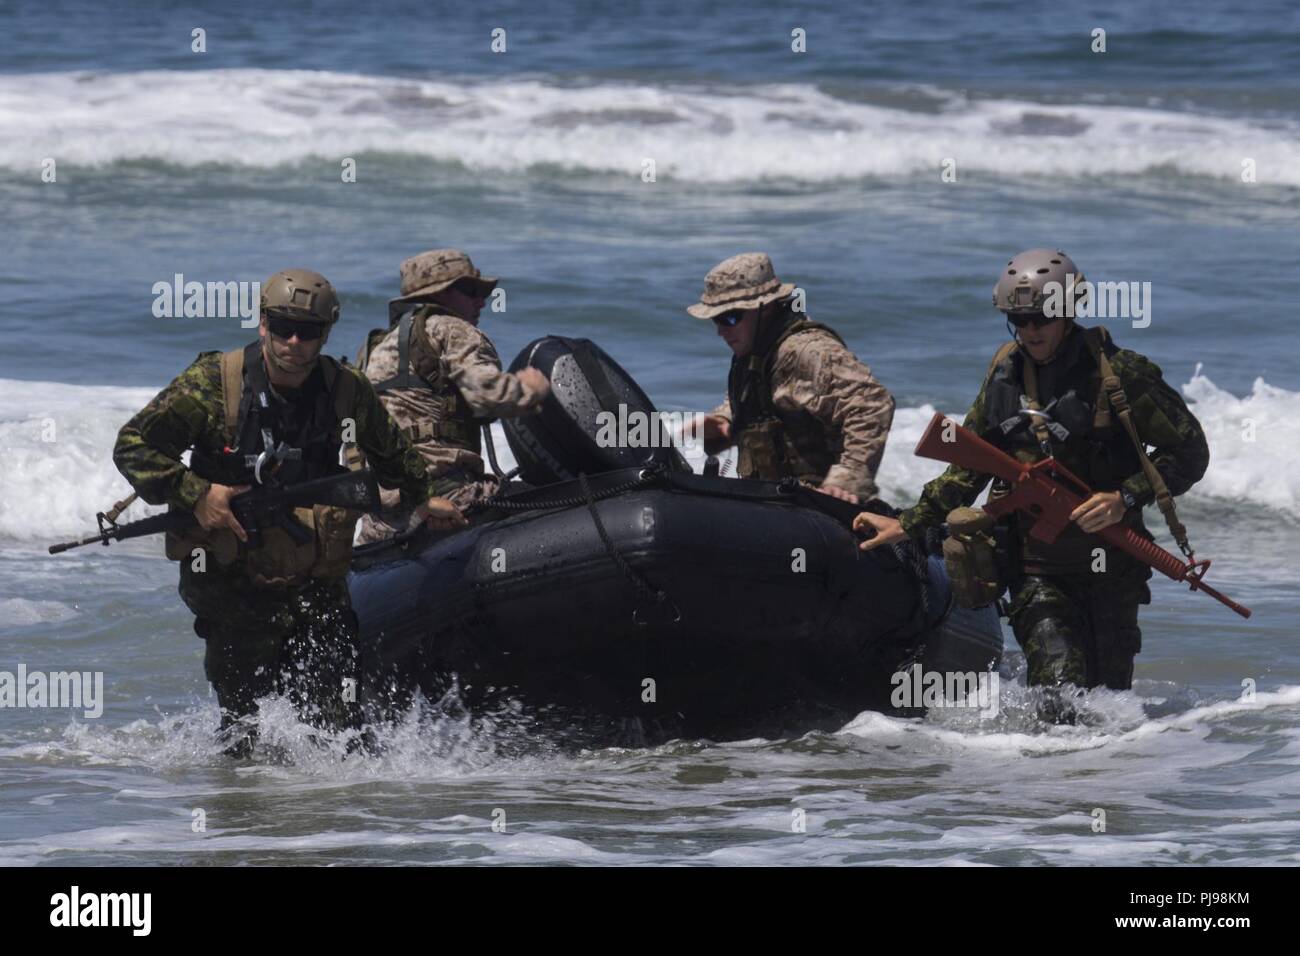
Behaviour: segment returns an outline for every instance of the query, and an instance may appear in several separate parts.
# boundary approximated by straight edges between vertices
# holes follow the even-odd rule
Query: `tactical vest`
[[[481,424],[452,381],[442,357],[427,332],[425,319],[440,313],[429,305],[411,312],[406,312],[397,324],[398,366],[396,375],[373,385],[379,395],[396,389],[409,388],[430,391],[434,397],[434,411],[429,419],[401,429],[412,444],[429,440],[467,450],[477,455],[481,453]],[[391,332],[391,328],[370,330],[357,358],[358,367],[365,371],[373,349]]]
[[[774,405],[771,379],[772,367],[779,347],[786,339],[805,331],[818,330],[828,333],[844,346],[841,336],[826,325],[802,317],[779,327],[769,342],[760,343],[748,357],[733,357],[728,379],[728,393],[733,417],[732,432],[738,446],[737,471],[740,477],[773,480],[793,477],[813,485],[819,485],[836,459],[839,438],[828,434],[822,422],[806,412],[785,410]]]
[[[304,419],[301,406],[280,399],[272,390],[263,364],[260,341],[223,354],[220,359],[223,403],[222,451],[214,455],[199,448],[192,450],[190,468],[199,477],[224,485],[256,484],[257,479],[291,485],[345,471],[339,460],[343,420],[354,414],[357,381],[334,360],[322,354],[312,375],[321,375],[324,381]],[[199,528],[167,535],[166,554],[172,560],[190,560],[195,548],[203,548],[222,566],[240,562],[251,580],[261,585],[275,587],[304,583],[309,578],[336,578],[348,573],[356,522],[362,513],[346,509],[321,505],[293,510],[293,518],[312,533],[311,540],[299,546],[281,527],[262,528],[262,547],[247,551],[229,529],[206,531]]]
[[[1114,420],[1102,381],[1099,354],[1113,355],[1117,351],[1104,327],[1077,330],[1082,342],[1067,340],[1063,347],[1073,350],[1072,361],[1061,370],[1052,396],[1038,394],[1039,369],[1014,341],[1004,345],[993,358],[985,391],[985,419],[979,425],[982,437],[1023,462],[1041,461],[1049,453],[1097,492],[1118,490],[1123,481],[1143,468],[1132,440]],[[1013,519],[1020,545],[1020,567],[1025,574],[1089,574],[1099,540],[1073,523],[1050,545],[1028,535],[1033,519],[1017,514]],[[1124,518],[1124,523],[1149,538],[1138,508]],[[995,480],[989,499],[1005,495],[1010,490],[1001,480]],[[1125,560],[1119,552],[1109,552],[1107,560]],[[1050,419],[1033,413],[1046,410]]]

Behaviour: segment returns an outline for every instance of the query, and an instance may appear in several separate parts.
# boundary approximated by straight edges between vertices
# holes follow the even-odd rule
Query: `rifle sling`
[[[1036,364],[1028,354],[1022,352],[1022,364],[1025,393],[1028,400],[1027,408],[1031,411],[1042,412],[1042,406],[1039,400]],[[1043,417],[1039,415],[1031,415],[1030,420],[1030,427],[1041,448],[1050,449],[1050,432]]]
[[[1110,412],[1119,418],[1137,453],[1142,470],[1151,486],[1158,506],[1173,537],[1184,554],[1191,558],[1194,553],[1189,543],[1186,528],[1178,518],[1173,498],[1158,470],[1150,460],[1131,416],[1131,409],[1119,378],[1101,346],[1104,329],[1099,327],[1082,330],[1086,344],[1098,366],[1101,379],[1101,392],[1097,400],[1097,405],[1108,404]],[[1023,354],[1022,368],[1028,408],[1032,410],[1040,410],[1035,363],[1027,354]],[[1045,424],[1039,416],[1033,416],[1030,424],[1041,444],[1049,435]],[[995,360],[995,365],[1004,353],[1000,351]]]
[[[1141,465],[1155,495],[1155,500],[1164,518],[1168,528],[1182,552],[1190,558],[1194,553],[1189,543],[1186,528],[1178,518],[1173,498],[1158,470],[1150,460],[1131,416],[1131,410],[1120,380],[1102,349],[1091,335],[1086,335],[1086,341],[1098,365],[1102,380],[1102,389],[1113,413],[1118,417],[1136,449]]]

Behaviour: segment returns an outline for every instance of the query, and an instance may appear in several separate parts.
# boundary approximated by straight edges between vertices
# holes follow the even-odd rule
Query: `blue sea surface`
[[[1300,248],[1300,6],[1284,2],[1042,5],[956,1],[925,4],[774,3],[129,3],[0,4],[0,629],[0,668],[83,665],[107,672],[108,706],[96,720],[57,711],[0,710],[0,863],[560,861],[620,862],[1295,863],[1300,685],[1295,568],[1300,561],[1300,358],[1292,307]],[[899,409],[880,478],[886,498],[905,505],[936,470],[909,453],[932,411],[964,412],[1007,329],[989,296],[1004,263],[1023,248],[1064,248],[1090,280],[1150,284],[1149,314],[1101,319],[1119,344],[1151,357],[1207,426],[1213,462],[1181,508],[1218,585],[1257,612],[1245,623],[1203,597],[1157,581],[1133,693],[1097,695],[1097,725],[1046,729],[1029,718],[1022,680],[1006,689],[1005,719],[984,728],[862,715],[838,734],[724,745],[691,740],[648,751],[519,757],[508,727],[485,731],[448,716],[395,731],[388,756],[369,764],[299,750],[293,767],[238,768],[212,752],[216,712],[171,565],[145,544],[48,558],[43,545],[90,529],[96,512],[127,493],[109,458],[117,428],[202,350],[231,348],[252,338],[236,318],[156,317],[156,283],[256,281],[290,265],[320,270],[341,290],[343,314],[326,350],[349,357],[386,315],[404,257],[444,245],[462,248],[506,290],[506,308],[483,319],[504,360],[548,332],[592,338],[623,364],[664,410],[708,410],[721,398],[730,354],[711,326],[686,315],[711,265],[739,251],[763,250],[893,393]],[[202,841],[187,829],[193,806],[220,807]],[[1129,822],[1107,836],[1090,832],[1096,805]],[[495,805],[521,823],[507,838],[489,828]],[[808,833],[791,833],[790,810],[807,810]]]

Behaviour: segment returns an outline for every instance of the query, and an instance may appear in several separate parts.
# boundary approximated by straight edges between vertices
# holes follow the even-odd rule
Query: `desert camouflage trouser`
[[[313,579],[302,586],[278,589],[255,586],[237,569],[208,568],[196,573],[187,562],[182,562],[179,593],[195,616],[194,631],[206,643],[204,670],[219,699],[223,728],[257,711],[256,699],[271,693],[285,693],[297,708],[303,721],[319,728],[335,731],[360,725],[360,711],[357,702],[358,658],[358,623],[344,579]]]
[[[1135,657],[1142,646],[1137,612],[1140,604],[1150,603],[1149,569],[1139,566],[1116,571],[1115,576],[1090,574],[1057,576],[1026,575],[1012,585],[1009,621],[1027,660],[1027,684],[1053,686],[1068,682],[1086,688],[1101,686],[1122,691],[1131,688]]]
[[[365,515],[361,520],[356,541],[358,545],[371,543],[387,539],[406,531],[418,524],[412,510],[399,508],[396,504],[399,499],[396,494],[383,490],[380,498],[387,506],[377,513]],[[499,480],[494,476],[486,476],[480,479],[466,481],[445,496],[462,510],[474,503],[492,497],[499,490]]]

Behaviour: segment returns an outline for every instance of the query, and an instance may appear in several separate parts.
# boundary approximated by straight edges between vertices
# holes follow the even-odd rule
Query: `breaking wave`
[[[690,86],[606,82],[562,85],[541,79],[485,81],[420,80],[314,71],[224,69],[207,71],[79,72],[0,76],[0,167],[31,171],[48,158],[75,166],[105,166],[122,161],[155,161],[187,168],[207,164],[261,167],[372,154],[416,157],[487,173],[520,173],[550,170],[640,177],[645,159],[655,160],[657,177],[707,183],[783,180],[821,182],[936,174],[945,158],[955,159],[959,177],[1037,175],[1076,178],[1116,175],[1190,176],[1240,182],[1243,157],[1255,160],[1259,182],[1300,187],[1300,132],[1291,121],[1261,121],[1165,109],[1088,103],[1057,105],[1010,99],[969,99],[961,92],[909,87],[839,98],[810,83]]]

